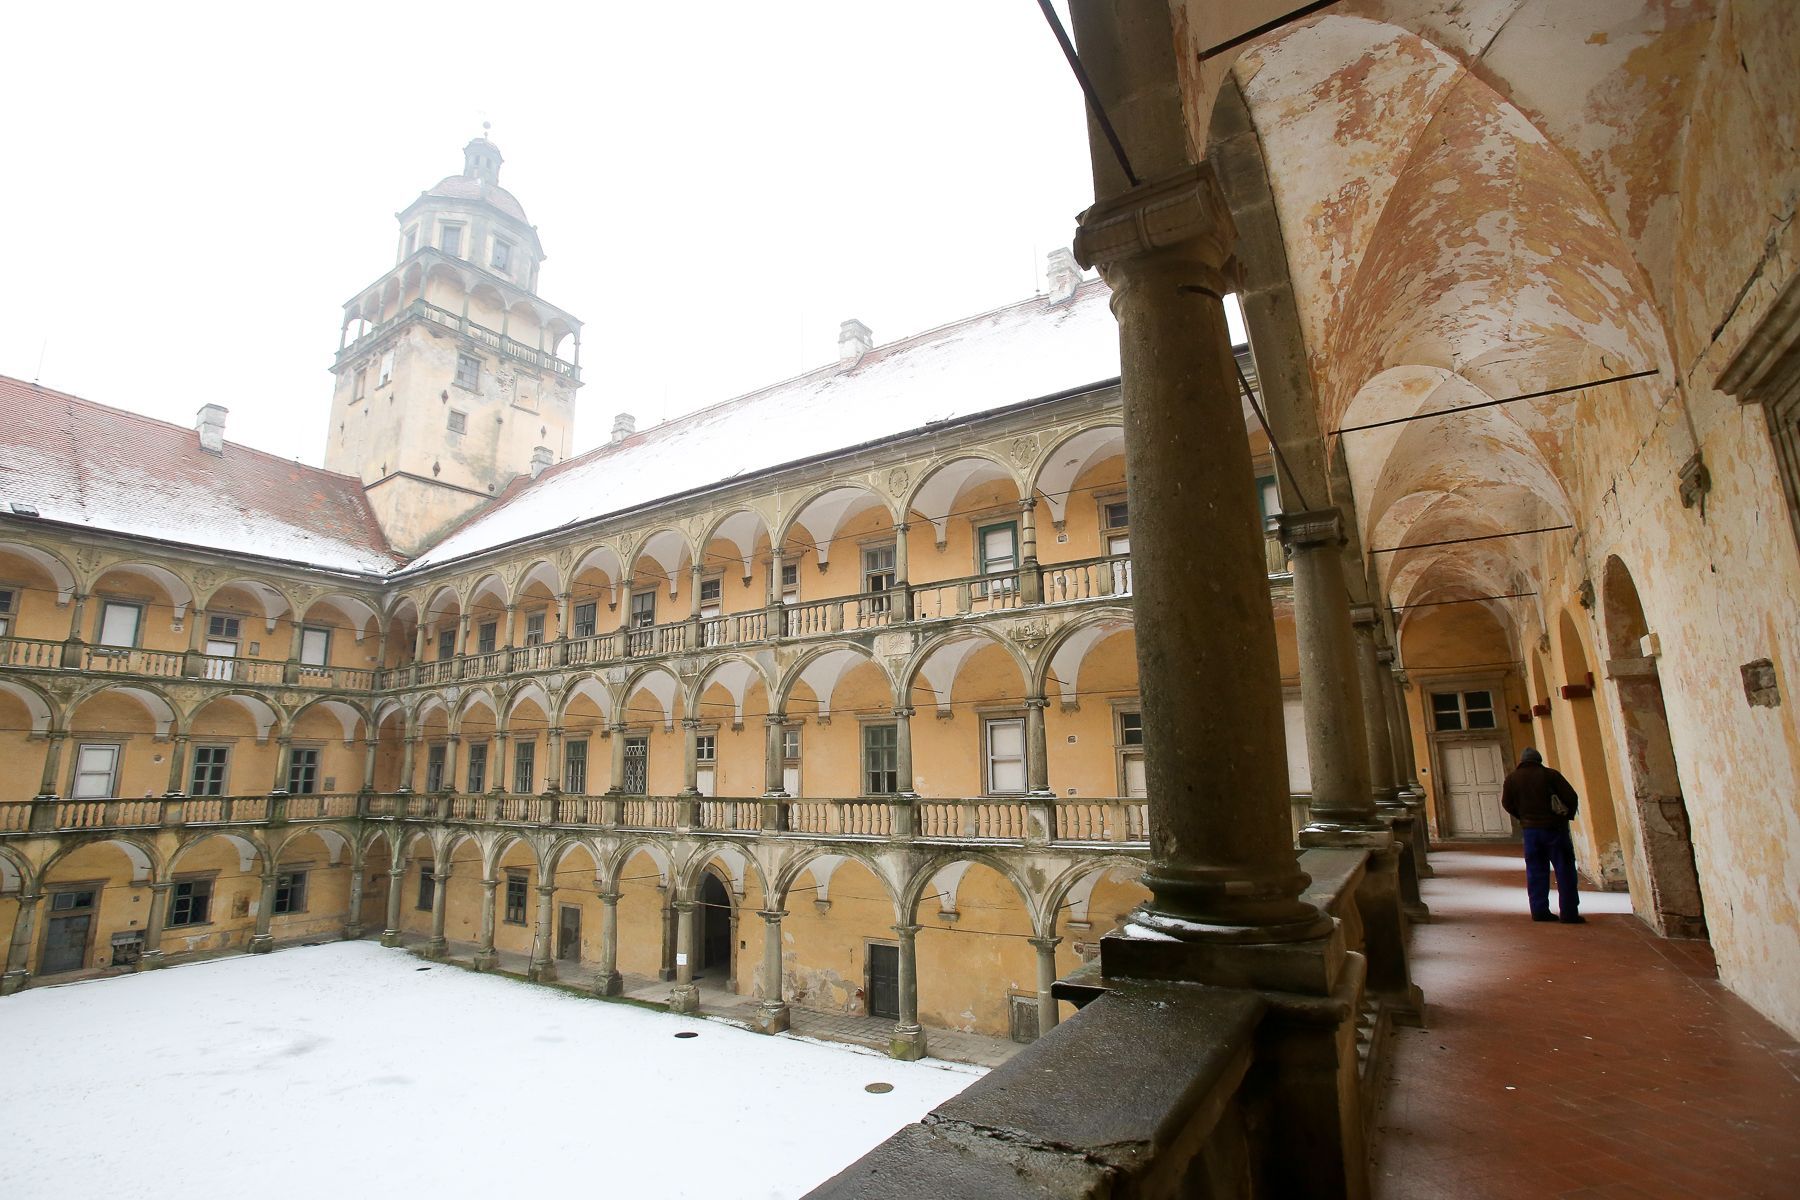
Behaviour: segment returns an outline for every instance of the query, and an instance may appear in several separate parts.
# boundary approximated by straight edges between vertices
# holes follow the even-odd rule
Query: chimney
[[[636,423],[635,418],[630,412],[620,412],[615,417],[612,428],[611,437],[611,442],[617,444],[636,432]]]
[[[198,433],[200,446],[203,450],[215,454],[222,454],[224,425],[228,409],[223,406],[209,403],[198,410],[195,427]]]
[[[839,338],[839,369],[852,369],[873,347],[872,334],[869,328],[859,320],[852,318],[841,323]]]
[[[534,447],[531,458],[530,471],[531,476],[534,480],[540,476],[542,472],[553,463],[553,455],[551,449],[542,445]]]
[[[1049,301],[1053,304],[1065,303],[1072,298],[1082,278],[1082,273],[1070,249],[1060,247],[1048,253],[1046,273],[1049,290]]]

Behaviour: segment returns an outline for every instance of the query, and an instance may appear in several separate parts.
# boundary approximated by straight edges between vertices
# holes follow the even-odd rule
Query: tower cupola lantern
[[[479,180],[488,187],[497,187],[499,171],[503,158],[497,146],[485,137],[489,126],[484,122],[482,136],[473,139],[464,147],[465,161],[463,176]]]

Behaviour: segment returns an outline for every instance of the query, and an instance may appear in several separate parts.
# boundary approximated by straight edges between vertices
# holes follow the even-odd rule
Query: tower
[[[580,321],[536,295],[543,248],[519,201],[498,184],[502,153],[485,135],[467,143],[462,173],[446,177],[397,214],[399,235],[395,265],[345,304],[325,465],[330,470],[358,476],[392,546],[413,555],[457,520],[487,501],[513,478],[569,455],[579,368]]]

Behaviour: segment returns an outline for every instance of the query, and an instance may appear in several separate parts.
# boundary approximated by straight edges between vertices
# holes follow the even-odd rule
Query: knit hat
[[[1532,764],[1541,765],[1543,761],[1541,753],[1534,747],[1526,747],[1521,754],[1521,764]]]

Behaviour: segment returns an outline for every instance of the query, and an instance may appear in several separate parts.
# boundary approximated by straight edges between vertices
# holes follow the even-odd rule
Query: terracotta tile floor
[[[1634,915],[1624,894],[1583,892],[1586,925],[1534,924],[1528,919],[1518,847],[1451,845],[1433,851],[1436,878],[1424,882],[1433,921],[1413,932],[1414,975],[1427,997],[1427,1029],[1396,1029],[1374,1145],[1375,1195],[1382,1199],[1532,1197],[1800,1197],[1800,1046],[1718,983],[1706,943],[1658,940]]]

